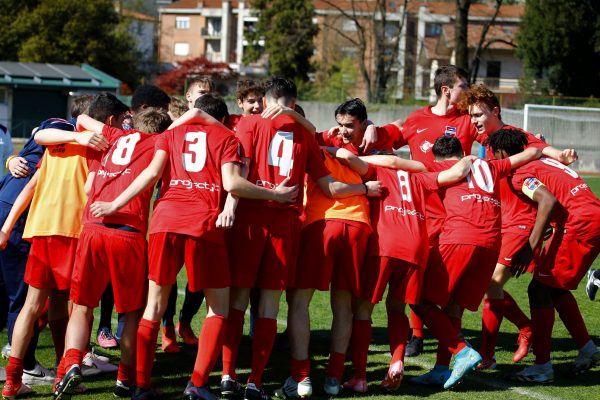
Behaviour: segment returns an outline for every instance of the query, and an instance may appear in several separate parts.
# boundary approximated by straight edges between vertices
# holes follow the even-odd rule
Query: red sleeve
[[[418,173],[412,173],[411,176],[414,182],[416,182],[423,187],[426,191],[436,191],[439,189],[438,178],[439,172],[420,172]]]
[[[402,128],[397,128],[397,136],[393,138],[393,147],[394,149],[398,149],[406,145],[408,145],[408,142],[406,138],[406,133],[410,127],[410,120],[406,120],[403,125]]]
[[[383,167],[381,167],[370,164],[366,164],[369,166],[368,167],[367,173],[362,176],[363,180],[364,181],[377,180],[378,172],[378,170]]]
[[[306,173],[316,182],[321,178],[325,176],[330,175],[330,171],[326,167],[322,157],[320,149],[314,137],[310,134],[306,134],[307,154],[307,158]]]
[[[487,162],[491,167],[494,179],[497,181],[509,175],[511,171],[511,163],[509,158],[497,160],[491,160]]]
[[[392,123],[377,128],[379,129],[377,130],[382,130],[383,133],[388,137],[390,142],[396,142],[401,137],[402,133],[400,128],[396,125]]]
[[[162,150],[168,153],[170,153],[170,148],[168,139],[173,133],[172,129],[159,135],[158,135],[155,141],[155,152],[158,150]]]
[[[227,135],[226,139],[223,141],[222,148],[222,152],[221,165],[231,162],[237,163],[241,163],[240,154],[240,144],[237,138],[233,135]]]
[[[241,145],[242,154],[249,159],[254,153],[253,136],[255,125],[248,121],[252,120],[249,118],[242,118],[238,123],[236,130],[236,135]]]
[[[317,142],[320,146],[334,146],[336,147],[332,140],[333,139],[328,136],[328,131],[324,131],[322,132],[318,132],[315,134],[315,138]]]
[[[533,147],[542,150],[545,148],[550,146],[549,144],[536,137],[532,134],[528,132],[525,132],[528,142],[526,147]]]

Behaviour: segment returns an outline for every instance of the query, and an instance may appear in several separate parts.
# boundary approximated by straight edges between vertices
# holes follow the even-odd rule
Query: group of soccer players
[[[57,354],[54,399],[70,399],[81,383],[93,311],[111,282],[117,311],[122,314],[121,355],[114,395],[136,399],[155,399],[162,394],[150,384],[160,324],[179,271],[185,263],[190,292],[204,291],[208,311],[199,335],[197,357],[183,398],[214,400],[207,381],[220,355],[222,360],[221,396],[268,400],[261,380],[275,340],[281,293],[287,292],[291,375],[275,393],[279,398],[308,397],[312,394],[309,305],[316,290],[331,290],[331,350],[325,374],[324,392],[335,397],[342,388],[359,393],[367,392],[366,370],[373,309],[387,291],[386,303],[391,361],[381,386],[390,391],[399,390],[404,374],[404,357],[410,330],[405,304],[410,305],[414,337],[424,324],[439,342],[435,367],[424,375],[412,378],[415,383],[453,388],[474,368],[495,368],[494,347],[503,315],[520,327],[519,347],[512,361],[519,362],[534,345],[535,364],[513,375],[514,379],[541,383],[552,382],[551,337],[555,308],[580,349],[572,369],[578,374],[600,363],[600,353],[588,333],[571,290],[575,289],[600,251],[600,202],[569,164],[578,159],[575,150],[553,148],[531,134],[503,123],[497,97],[485,86],[468,87],[467,73],[452,65],[436,70],[434,85],[438,101],[402,120],[378,128],[368,120],[366,106],[358,99],[347,100],[335,109],[336,128],[318,133],[296,104],[297,91],[293,81],[275,76],[260,84],[245,82],[238,102],[243,115],[230,116],[224,101],[201,82],[192,82],[186,96],[190,109],[176,119],[167,113],[169,97],[147,86],[147,101],[132,101],[131,120],[128,108],[111,94],[98,94],[77,118],[75,131],[52,120],[35,133],[34,140],[47,148],[36,172],[14,200],[0,233],[0,246],[10,246],[15,229],[32,245],[23,274],[29,290],[14,327],[2,398],[10,400],[27,391],[21,375],[34,328],[47,299],[54,319],[69,319],[61,335],[53,333]],[[245,316],[251,297],[257,304],[253,326],[251,370],[244,388],[237,378],[236,365]],[[484,300],[482,346],[477,352],[460,336],[463,309],[476,310]],[[507,280],[528,270],[534,274],[528,291],[532,319],[527,317],[503,287]],[[470,155],[474,140],[487,147],[487,161]],[[343,380],[346,353],[350,350],[353,371],[351,379]],[[409,145],[412,160],[400,159],[391,151]],[[148,225],[151,200],[158,181],[158,193]]]

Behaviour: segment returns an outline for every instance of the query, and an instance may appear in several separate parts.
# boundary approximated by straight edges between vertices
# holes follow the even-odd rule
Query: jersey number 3
[[[272,139],[269,148],[268,165],[279,167],[279,175],[282,176],[288,177],[293,167],[293,132],[289,132],[277,131],[275,135]]]
[[[198,172],[202,170],[205,165],[207,155],[206,148],[206,132],[187,132],[185,135],[184,151],[182,155],[183,157],[183,165],[186,171],[191,172]]]

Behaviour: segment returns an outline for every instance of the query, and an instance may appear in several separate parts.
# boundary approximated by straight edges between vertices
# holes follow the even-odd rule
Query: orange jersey
[[[337,219],[355,221],[370,224],[369,215],[369,204],[366,196],[362,195],[336,199],[329,198],[324,194],[316,183],[308,177],[307,182],[306,191],[305,226],[320,219]],[[363,183],[361,176],[356,172],[350,168],[342,164],[323,150],[325,166],[331,173],[332,177],[340,181],[350,184],[358,184]]]
[[[23,238],[30,238],[38,236],[61,236],[78,238],[82,227],[81,223],[83,210],[87,200],[84,187],[88,171],[88,167],[86,159],[87,147],[76,144],[67,143],[58,145],[48,146],[43,157],[38,173],[38,180],[24,231]]]

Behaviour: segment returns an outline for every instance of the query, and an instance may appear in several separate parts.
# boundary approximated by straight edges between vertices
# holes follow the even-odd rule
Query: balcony
[[[475,80],[477,84],[483,84],[492,90],[499,93],[516,93],[519,87],[519,79],[515,78],[489,78],[479,77]]]
[[[216,30],[211,28],[206,27],[201,29],[201,37],[205,39],[221,39],[221,35],[222,35],[220,30]]]

